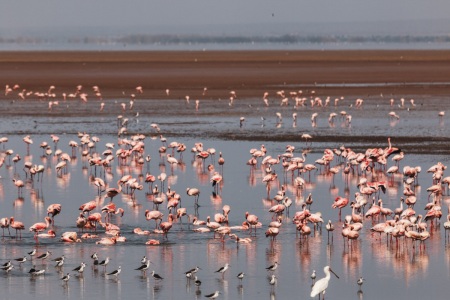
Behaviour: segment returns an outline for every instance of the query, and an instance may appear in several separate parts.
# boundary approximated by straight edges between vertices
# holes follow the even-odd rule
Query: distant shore
[[[378,95],[383,94],[389,97],[401,97],[409,95],[448,95],[450,91],[450,51],[436,50],[403,50],[393,51],[364,50],[360,51],[158,51],[142,52],[138,51],[124,52],[107,51],[103,52],[0,52],[0,84],[12,86],[19,83],[21,89],[36,91],[45,91],[51,85],[55,85],[55,93],[70,92],[78,85],[82,85],[92,91],[91,86],[96,85],[100,87],[104,99],[117,97],[118,93],[131,91],[137,86],[142,86],[146,97],[158,99],[165,96],[165,90],[170,89],[172,96],[181,98],[188,94],[193,98],[201,96],[206,86],[209,98],[227,98],[231,90],[235,91],[238,97],[252,97],[261,98],[265,91],[274,97],[277,90],[294,91],[302,90],[306,97],[313,89],[318,96],[339,95],[349,96]]]

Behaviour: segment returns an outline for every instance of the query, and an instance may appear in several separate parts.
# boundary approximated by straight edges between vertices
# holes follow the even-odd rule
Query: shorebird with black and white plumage
[[[37,267],[33,266],[28,273],[32,275],[33,276],[37,275],[41,275],[45,273],[45,269],[37,269],[35,268]]]
[[[316,276],[316,272],[314,269],[311,275],[312,283],[313,285],[315,282]]]
[[[110,259],[109,257],[106,257],[106,259],[97,264],[100,266],[103,266],[106,271],[106,266],[107,266],[110,260]]]
[[[65,256],[63,255],[54,259],[51,260],[54,261],[58,263],[59,262],[64,260],[65,258]]]
[[[271,275],[271,277],[269,281],[269,283],[272,287],[272,288],[276,285],[277,281],[277,277],[275,275]]]
[[[245,274],[244,272],[240,272],[237,276],[237,277],[240,281],[241,283],[243,278],[244,278]]]
[[[362,277],[360,277],[357,281],[357,283],[359,287],[359,291],[363,290],[362,289],[363,282],[366,280]]]
[[[44,259],[47,259],[52,253],[50,251],[46,251],[48,252],[42,254],[38,256],[37,255],[37,259],[41,259],[43,263]]]
[[[185,272],[185,276],[186,276],[189,281],[194,275],[196,273],[200,270],[201,270],[201,268],[197,266],[196,267],[189,270]]]
[[[94,268],[98,266],[99,264],[99,260],[97,254],[97,252],[95,252],[91,255],[91,259],[93,259],[93,266]]]
[[[146,256],[142,256],[144,257],[141,259],[141,264],[144,265],[146,264],[148,260]]]
[[[70,277],[70,273],[67,273],[66,275],[61,278],[61,279],[65,285],[66,283],[67,285],[68,280],[69,282]]]
[[[194,284],[196,285],[197,289],[198,290],[199,290],[202,283],[198,278],[198,277],[194,275]]]
[[[153,270],[151,274],[152,277],[156,280],[162,280],[165,279],[158,274],[156,274],[154,270]]]
[[[79,266],[72,270],[75,271],[76,271],[80,274],[82,274],[84,271],[84,267],[85,269],[86,265],[83,261],[80,265],[81,266]]]
[[[57,260],[57,262],[55,266],[55,267],[59,268],[63,266],[64,262],[64,258],[65,259],[63,256],[61,259]]]
[[[205,296],[205,297],[211,299],[215,299],[219,296],[220,292],[218,291],[214,291],[216,292],[206,295]]]
[[[5,270],[11,266],[13,264],[11,263],[13,262],[9,261],[5,263],[1,266],[1,269]]]
[[[151,260],[147,260],[145,264],[143,264],[139,267],[134,270],[142,271],[144,276],[145,274],[146,276],[146,271],[149,267],[151,262],[149,261]]]
[[[91,258],[91,259],[95,260],[93,261],[98,260],[98,257],[97,252],[95,252],[90,256]]]
[[[25,256],[23,257],[14,259],[16,260],[14,261],[16,261],[20,264],[21,264],[27,261],[27,257]]]
[[[222,279],[224,276],[225,271],[230,267],[228,266],[230,266],[227,262],[225,265],[216,271],[214,272],[217,273],[221,273],[222,275]]]
[[[28,252],[28,256],[29,254],[31,258],[36,255],[37,249],[35,248],[30,252]]]
[[[106,274],[107,275],[111,276],[115,276],[117,277],[121,272],[121,266],[119,266],[118,269]]]
[[[277,263],[279,262],[275,262],[274,264],[266,268],[267,271],[275,271],[277,268],[279,264]]]
[[[7,273],[13,269],[14,267],[12,264],[11,265],[3,269],[7,272],[5,273]]]

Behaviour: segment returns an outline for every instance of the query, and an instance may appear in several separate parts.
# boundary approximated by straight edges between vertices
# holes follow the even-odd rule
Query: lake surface
[[[335,197],[340,196],[353,200],[361,175],[373,180],[389,180],[390,184],[385,194],[380,195],[385,207],[397,208],[403,195],[403,176],[397,173],[392,180],[383,172],[343,175],[344,160],[334,160],[331,165],[342,165],[340,172],[333,176],[322,169],[301,175],[307,181],[303,189],[294,188],[290,174],[285,178],[281,164],[271,166],[278,176],[268,192],[262,179],[265,174],[264,166],[250,167],[246,163],[250,158],[250,149],[265,146],[268,154],[275,158],[284,152],[288,144],[295,146],[294,156],[301,157],[302,150],[307,149],[306,163],[313,163],[322,156],[326,148],[348,147],[362,153],[369,147],[387,148],[387,137],[391,137],[393,146],[402,148],[406,154],[399,166],[421,166],[415,191],[417,196],[416,213],[425,215],[424,207],[428,200],[427,188],[433,184],[431,174],[425,171],[438,162],[448,165],[449,158],[446,143],[449,137],[446,118],[438,119],[438,113],[449,99],[427,97],[415,100],[416,107],[409,104],[410,96],[403,107],[389,105],[389,97],[373,96],[365,101],[362,108],[354,108],[355,99],[342,99],[337,107],[281,107],[279,101],[272,98],[269,107],[265,107],[261,99],[237,99],[231,107],[226,100],[201,101],[197,112],[194,104],[179,99],[163,100],[138,99],[132,111],[128,110],[128,99],[107,102],[104,111],[99,112],[99,101],[79,102],[60,101],[50,112],[46,101],[30,100],[4,103],[0,123],[2,134],[10,140],[0,145],[5,161],[0,170],[0,199],[1,217],[13,217],[26,225],[22,239],[9,238],[7,231],[0,244],[0,262],[21,257],[36,247],[39,255],[50,249],[53,258],[65,255],[65,263],[60,271],[52,260],[34,260],[35,267],[46,269],[45,276],[31,276],[27,273],[33,264],[29,261],[7,273],[0,270],[0,288],[6,298],[29,299],[31,293],[38,299],[91,299],[95,297],[162,299],[205,299],[204,295],[217,291],[221,292],[219,299],[267,299],[310,298],[312,270],[316,270],[318,278],[323,277],[323,266],[330,265],[340,278],[332,277],[326,295],[328,299],[378,299],[382,298],[415,299],[426,297],[431,287],[436,298],[445,298],[450,290],[448,286],[450,254],[443,226],[446,217],[449,198],[445,192],[441,200],[443,219],[433,227],[428,224],[431,237],[424,242],[425,248],[412,250],[411,242],[400,242],[400,249],[396,250],[395,241],[387,246],[385,236],[371,233],[372,219],[366,219],[358,239],[349,247],[341,237],[342,219],[352,211],[349,206],[343,208],[341,218],[338,210],[330,208]],[[238,230],[232,231],[242,238],[251,237],[252,243],[245,244],[213,237],[213,233],[196,233],[184,217],[174,223],[166,238],[156,233],[145,236],[132,233],[135,227],[153,231],[155,221],[146,221],[144,212],[153,206],[147,183],[143,182],[147,172],[156,176],[163,172],[167,173],[164,191],[169,187],[181,195],[181,206],[187,208],[188,214],[195,214],[194,200],[186,194],[186,187],[200,188],[198,218],[202,220],[222,211],[223,205],[230,205],[229,226],[240,225],[245,219],[245,211],[257,215],[263,227],[256,230],[256,234]],[[95,212],[110,201],[103,196],[97,199],[97,189],[90,181],[91,176],[102,177],[110,187],[116,187],[116,181],[128,173],[143,184],[143,189],[136,191],[134,202],[129,194],[121,193],[112,200],[125,211],[123,217],[113,216],[112,222],[119,225],[126,242],[110,246],[96,245],[97,239],[85,239],[80,243],[65,243],[58,240],[65,231],[77,231],[76,222],[81,204],[95,199],[98,204]],[[151,161],[140,166],[134,163],[119,167],[117,157],[105,175],[101,167],[92,168],[77,148],[65,174],[59,175],[55,169],[59,159],[53,155],[45,156],[39,144],[45,140],[54,152],[56,148],[72,155],[69,140],[79,141],[78,132],[85,132],[100,139],[94,150],[101,154],[106,148],[105,143],[115,143],[114,153],[118,148],[118,122],[128,117],[128,134],[119,138],[127,138],[136,133],[145,134],[145,156],[150,155]],[[298,238],[292,218],[310,192],[313,198],[312,212],[320,211],[325,222],[331,220],[336,229],[331,243],[328,239],[324,224],[322,231],[314,231],[306,241]],[[273,216],[268,211],[275,201],[271,201],[283,184],[293,203],[274,243],[263,235]],[[40,239],[38,246],[28,228],[36,222],[42,222],[47,213],[46,208],[53,203],[62,203],[62,212],[55,219],[56,238]],[[160,133],[167,139],[167,144],[175,141],[188,146],[181,159],[176,151],[174,156],[182,163],[171,166],[164,155],[160,155]],[[211,164],[219,171],[217,163],[219,151],[225,159],[222,183],[217,194],[209,181],[212,175],[205,166]],[[93,268],[91,256],[96,251],[101,259],[111,257],[106,274],[121,266],[122,272],[118,277],[106,276],[102,267]],[[30,181],[23,169],[25,161],[45,166],[42,179]],[[205,148],[216,148],[215,159],[198,160],[190,150],[199,141]],[[144,254],[153,262],[150,269],[165,278],[160,281],[136,271]],[[202,269],[196,274],[202,282],[200,289],[186,279],[184,272],[196,266]],[[278,278],[277,286],[271,287],[268,278],[272,273],[265,269],[276,261],[281,265],[274,273]],[[27,182],[20,198],[12,178],[19,178]],[[88,265],[83,275],[78,277],[73,269],[84,261]],[[300,137],[304,132],[313,135],[312,144],[307,147]],[[353,116],[350,125],[339,117],[342,110]],[[216,271],[226,263],[231,265],[222,278]],[[59,279],[69,271],[73,275],[66,286]],[[360,292],[355,281],[361,276],[367,279]],[[150,237],[162,243],[156,246],[144,245]],[[327,120],[331,111],[338,114],[332,126]],[[22,139],[29,134],[33,142],[28,149]],[[49,134],[56,134],[61,139],[55,147]],[[168,214],[165,201],[160,207],[165,221]],[[17,153],[22,158],[16,165],[9,160]],[[315,111],[319,116],[313,128],[310,118]],[[389,111],[395,111],[401,119],[389,119]],[[242,282],[235,275],[244,271],[246,275]],[[6,149],[14,149],[14,154],[6,158]],[[283,114],[282,122],[277,121],[276,112]],[[121,103],[127,103],[127,111],[121,111]],[[292,119],[293,111],[298,113],[296,124]],[[98,229],[99,237],[105,237],[104,229]],[[158,124],[160,132],[151,127],[152,122]],[[241,127],[239,121],[240,117],[246,117]],[[395,165],[389,157],[388,167]]]

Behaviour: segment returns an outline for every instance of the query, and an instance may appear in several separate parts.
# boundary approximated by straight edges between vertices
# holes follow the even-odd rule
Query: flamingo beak
[[[339,277],[331,268],[329,269],[330,271],[331,272],[339,279]]]

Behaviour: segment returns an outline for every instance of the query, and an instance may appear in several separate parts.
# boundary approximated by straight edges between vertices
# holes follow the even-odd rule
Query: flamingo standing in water
[[[336,196],[335,201],[332,205],[332,208],[339,208],[339,219],[341,216],[341,209],[348,205],[349,201],[347,198],[341,197],[337,197]]]
[[[35,232],[34,238],[38,244],[38,234],[43,231],[47,229],[50,225],[52,221],[51,222],[51,218],[47,216],[46,218],[45,216],[45,223],[41,222],[36,223],[29,228],[30,232]]]
[[[19,229],[20,237],[21,239],[21,230],[24,230],[25,228],[24,224],[22,222],[16,221],[15,222],[13,215],[10,219],[10,224],[11,228],[15,229],[16,231],[16,238],[17,236],[17,232]]]
[[[118,188],[109,188],[104,191],[106,191],[106,195],[107,199],[109,197],[111,202],[112,200],[113,202],[113,198],[122,192],[122,184],[123,184],[121,180],[120,180],[117,182]]]
[[[52,221],[54,225],[54,217],[60,213],[61,211],[61,204],[50,204],[47,209],[47,213],[49,217],[51,214]]]
[[[80,211],[81,209],[82,213],[88,212],[88,214],[97,207],[96,201],[95,200],[91,200],[93,201],[90,201],[81,205],[79,209]]]
[[[159,227],[158,226],[158,220],[160,220],[160,224],[162,221],[163,213],[160,212],[156,210],[151,211],[147,210],[146,209],[145,214],[146,220],[155,220],[155,228]]]
[[[220,182],[222,181],[222,177],[218,172],[214,172],[213,175],[210,180],[212,184],[213,188],[214,187],[216,192],[218,192]]]
[[[13,181],[15,185],[18,189],[18,196],[19,198],[22,194],[22,190],[24,186],[24,182],[22,180],[18,179],[13,179]]]
[[[7,228],[9,233],[9,236],[11,236],[9,226],[10,226],[10,222],[8,218],[1,218],[0,221],[0,227],[1,227],[3,231],[3,235],[2,235],[4,238],[4,229]]]
[[[160,227],[164,234],[167,239],[167,237],[168,231],[172,228],[173,216],[174,215],[170,214],[168,216],[168,221],[160,223]]]
[[[248,211],[245,215],[247,223],[250,225],[250,233],[251,231],[252,225],[256,234],[256,227],[258,224],[258,217],[255,215],[251,214],[250,215]]]
[[[190,188],[188,187],[186,191],[187,195],[192,196],[196,197],[195,198],[195,205],[198,206],[199,206],[198,203],[199,196],[200,194],[200,190],[197,188]]]

